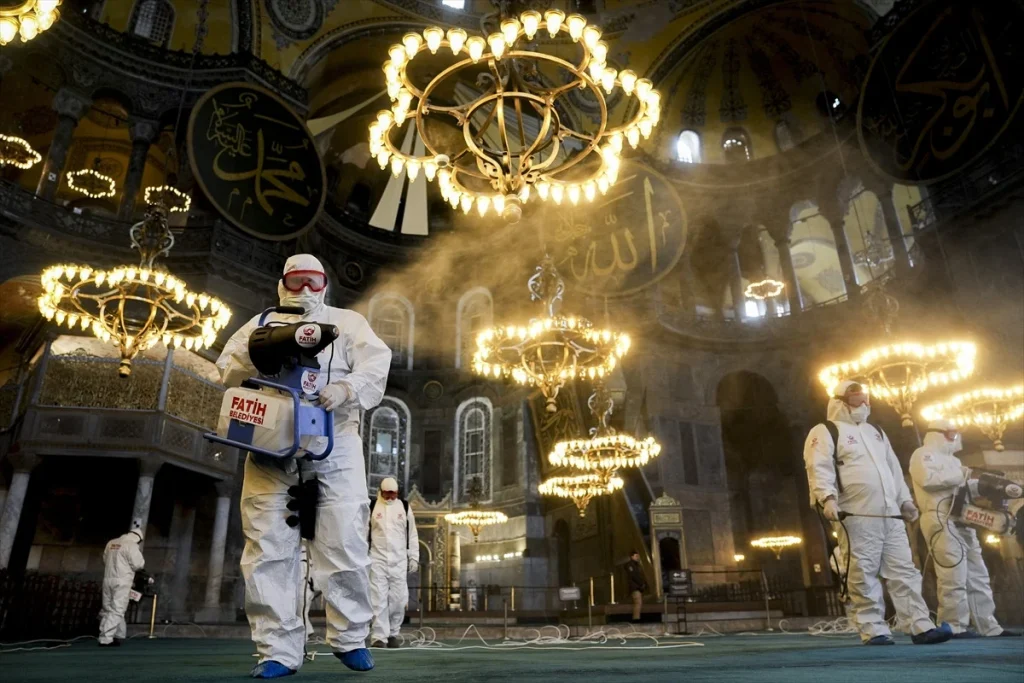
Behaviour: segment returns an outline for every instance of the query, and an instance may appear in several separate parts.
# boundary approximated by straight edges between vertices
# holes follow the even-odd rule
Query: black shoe
[[[387,648],[392,649],[397,649],[401,647],[401,644],[398,638],[393,636],[390,636],[387,641]]]
[[[374,641],[371,645],[372,648],[385,648],[388,646],[382,641],[377,640],[379,641]]]
[[[959,633],[953,634],[952,639],[972,639],[984,637],[975,631],[967,630]]]
[[[915,644],[938,644],[948,641],[953,635],[950,627],[947,623],[943,623],[940,627],[934,628],[922,633],[912,636],[912,642]]]
[[[1021,633],[1016,631],[1004,630],[999,634],[999,637],[1021,637]]]

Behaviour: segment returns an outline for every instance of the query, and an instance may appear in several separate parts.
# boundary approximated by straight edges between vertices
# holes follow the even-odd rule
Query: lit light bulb
[[[623,90],[627,95],[631,95],[635,87],[637,81],[637,77],[636,73],[629,69],[625,69],[619,73],[620,84]]]
[[[561,10],[548,10],[545,14],[546,27],[551,37],[555,37],[565,19],[565,14]]]
[[[420,162],[414,160],[410,160],[406,165],[406,171],[410,182],[415,181],[418,175],[420,168]]]
[[[542,17],[540,13],[534,10],[530,10],[521,14],[520,19],[522,23],[524,31],[528,39],[533,39],[533,38],[537,31]]]
[[[448,29],[447,36],[452,51],[454,55],[458,55],[466,43],[467,39],[467,33],[463,29],[457,28]]]
[[[486,214],[488,209],[490,205],[490,197],[482,195],[477,197],[476,204],[477,209],[480,216],[482,217]]]
[[[511,48],[517,38],[520,27],[518,20],[511,18],[501,22],[500,29],[507,45]]]
[[[414,58],[423,42],[423,38],[419,34],[410,32],[404,35],[402,40],[408,59],[410,60]]]
[[[618,72],[612,68],[606,68],[601,77],[601,83],[607,94],[611,94],[615,86],[615,80]]]
[[[466,43],[469,54],[474,63],[478,61],[482,56],[487,45],[487,42],[482,37],[474,36],[469,38]]]
[[[595,26],[591,25],[585,28],[582,35],[584,44],[591,49],[599,42],[602,34],[601,29]]]
[[[20,34],[23,41],[29,41],[38,35],[39,29],[39,24],[34,14],[30,14],[22,15],[20,23]]]
[[[605,195],[610,187],[609,179],[604,175],[598,177],[597,184],[598,189],[602,195]]]
[[[18,32],[18,24],[14,19],[7,17],[0,17],[0,45],[6,45],[16,37]]]
[[[385,150],[380,152],[376,155],[376,159],[381,169],[383,170],[387,168],[390,156],[388,151]]]
[[[652,92],[653,85],[651,81],[645,78],[637,80],[635,87],[637,95],[642,101],[646,101],[648,96]]]
[[[660,110],[661,96],[660,92],[652,89],[645,98],[645,102],[649,110],[654,109]]]
[[[600,83],[607,65],[604,61],[600,61],[592,60],[588,67],[589,74],[592,79],[597,82]]]
[[[434,161],[429,161],[423,164],[423,168],[425,176],[428,181],[433,181],[435,178],[438,170],[437,165]]]
[[[506,45],[505,37],[500,33],[493,33],[488,38],[488,43],[495,58],[500,59],[504,53]]]
[[[428,48],[432,54],[436,54],[445,35],[444,30],[436,26],[427,28],[422,32]]]
[[[495,211],[498,215],[502,215],[504,211],[506,201],[504,196],[499,194],[494,197],[492,201],[493,206]]]
[[[538,194],[542,200],[547,200],[549,195],[550,185],[547,181],[542,181],[536,184]]]
[[[570,36],[574,42],[578,42],[582,36],[587,23],[587,20],[582,15],[576,14],[571,14],[567,20],[567,24]]]
[[[585,196],[588,201],[593,201],[596,196],[596,192],[597,188],[595,182],[591,180],[586,182],[583,186],[583,191]]]
[[[581,192],[579,185],[573,184],[569,185],[567,193],[570,200],[573,205],[577,205],[579,201]]]
[[[640,136],[640,130],[634,126],[629,128],[626,132],[626,136],[627,140],[632,148],[636,148],[639,142]]]
[[[395,178],[399,177],[401,173],[404,166],[404,160],[398,156],[394,156],[391,160],[391,167],[392,173]]]
[[[640,132],[645,139],[649,138],[652,132],[653,128],[653,122],[647,118],[643,118],[639,123],[639,128]]]
[[[552,185],[551,190],[551,195],[556,204],[559,205],[561,204],[564,194],[564,187],[560,184],[557,183]]]
[[[591,49],[592,60],[597,61],[602,63],[606,62],[609,47],[607,43],[603,41],[598,41]]]
[[[468,214],[473,204],[473,199],[469,194],[465,194],[461,196],[460,203],[462,209],[465,214]]]
[[[405,49],[402,45],[394,44],[389,49],[389,54],[392,64],[396,67],[401,68],[408,60],[407,54]]]
[[[377,115],[377,123],[380,125],[382,132],[387,130],[392,124],[394,120],[393,113],[389,110],[380,110]]]

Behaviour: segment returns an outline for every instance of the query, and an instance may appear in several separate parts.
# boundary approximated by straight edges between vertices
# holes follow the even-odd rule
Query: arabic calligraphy
[[[311,226],[323,206],[325,185],[323,164],[306,128],[285,103],[273,94],[246,83],[230,83],[211,90],[195,106],[189,125],[190,160],[199,183],[211,201],[226,218],[240,228],[265,239],[289,239]]]
[[[548,215],[547,230],[560,270],[567,274],[583,289],[593,294],[614,296],[635,292],[654,283],[673,268],[684,250],[687,236],[686,215],[677,194],[664,178],[642,164],[630,161],[618,182],[607,196],[590,205],[552,207]]]
[[[881,170],[897,180],[928,182],[945,178],[973,161],[996,141],[1015,116],[1024,97],[1024,79],[1018,67],[1014,37],[1024,25],[1024,12],[1017,3],[935,3],[907,17],[890,37],[873,64],[866,82],[859,117],[860,137],[866,152]]]

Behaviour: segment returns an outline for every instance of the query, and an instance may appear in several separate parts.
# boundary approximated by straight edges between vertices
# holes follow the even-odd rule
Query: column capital
[[[165,462],[157,456],[144,456],[139,458],[138,457],[139,469],[139,475],[140,477],[144,476],[154,478]]]
[[[41,461],[40,456],[34,452],[17,450],[9,453],[7,459],[11,464],[14,472],[31,473],[34,469]]]
[[[155,140],[158,135],[160,130],[159,123],[153,120],[137,118],[129,118],[129,128],[130,138],[133,143],[140,143],[144,142],[150,144]]]
[[[55,95],[52,103],[52,107],[59,115],[68,117],[74,119],[77,123],[93,104],[90,99],[79,92],[67,87],[63,87]]]

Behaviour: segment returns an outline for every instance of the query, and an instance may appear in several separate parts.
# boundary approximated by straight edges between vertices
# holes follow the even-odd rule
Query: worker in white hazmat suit
[[[977,480],[967,480],[968,470],[954,454],[963,448],[957,427],[944,419],[930,422],[921,447],[914,452],[910,462],[910,471],[916,499],[922,510],[921,528],[930,550],[936,571],[939,621],[948,622],[956,639],[984,636],[1019,635],[1002,629],[994,616],[995,606],[988,573],[975,529],[948,519],[950,507],[957,487],[966,484],[976,492]],[[977,631],[967,628],[972,621]]]
[[[828,403],[827,418],[833,425],[820,424],[812,428],[805,443],[804,454],[812,506],[819,506],[827,520],[839,523],[844,512],[838,540],[849,557],[847,585],[862,642],[872,645],[894,644],[890,630],[885,620],[885,604],[880,577],[884,579],[901,623],[909,624],[914,644],[942,643],[952,635],[947,625],[936,629],[921,594],[921,576],[914,565],[904,521],[913,522],[919,515],[904,480],[900,464],[885,434],[877,427],[866,422],[871,410],[868,395],[858,383],[846,381],[841,383]]]
[[[314,582],[325,596],[328,644],[345,666],[361,672],[373,668],[373,660],[365,646],[371,619],[366,536],[368,509],[365,472],[359,428],[360,412],[378,405],[384,394],[392,354],[359,313],[325,305],[327,278],[318,259],[302,253],[287,259],[278,288],[281,306],[303,306],[304,315],[269,314],[267,321],[295,322],[309,320],[337,326],[340,333],[336,341],[317,356],[321,369],[317,380],[320,405],[334,413],[334,449],[327,458],[317,461],[298,459],[269,459],[250,454],[246,460],[241,498],[241,514],[245,544],[240,566],[246,585],[245,607],[260,660],[251,675],[257,678],[272,678],[292,674],[302,665],[305,633],[300,604],[300,529],[286,524],[289,486],[316,477],[319,496],[314,540],[308,545]],[[257,373],[248,355],[248,338],[260,321],[257,315],[231,336],[217,362],[224,384],[232,388]]]
[[[414,516],[406,501],[399,499],[397,481],[388,476],[381,483],[377,499],[372,506],[369,527],[370,553],[371,560],[370,577],[371,588],[370,599],[374,615],[371,636],[372,647],[398,648],[400,643],[398,638],[405,614],[409,598],[407,576],[418,570],[418,537]]]
[[[124,616],[128,606],[130,595],[136,572],[142,569],[145,563],[139,545],[143,538],[143,532],[137,528],[108,542],[105,547],[103,555],[104,565],[104,576],[102,586],[102,604],[100,612],[99,646],[119,646],[126,636],[126,626]]]

